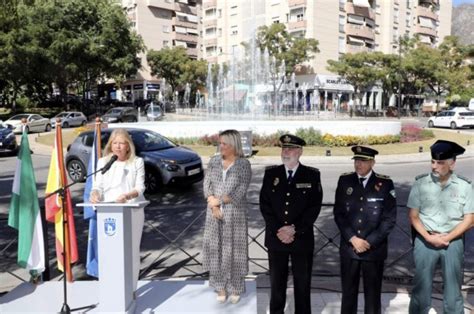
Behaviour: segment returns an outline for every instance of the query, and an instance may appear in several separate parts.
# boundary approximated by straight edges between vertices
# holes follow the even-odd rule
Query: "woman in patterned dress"
[[[232,303],[236,303],[240,300],[240,296],[245,290],[245,284],[244,279],[248,272],[247,215],[247,205],[246,194],[251,178],[251,167],[249,161],[243,157],[243,153],[240,134],[235,130],[227,130],[219,133],[219,145],[220,153],[210,160],[204,181],[204,194],[208,202],[203,244],[203,268],[209,272],[209,284],[217,291],[217,300],[222,303],[226,301],[227,295],[230,295],[229,299]]]

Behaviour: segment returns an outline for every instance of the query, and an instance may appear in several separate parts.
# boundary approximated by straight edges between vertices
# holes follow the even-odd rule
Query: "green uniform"
[[[444,289],[444,313],[464,313],[463,304],[463,298],[461,294],[462,274],[462,267],[464,256],[464,245],[461,238],[451,241],[448,247],[442,249],[433,247],[420,236],[417,236],[414,243],[415,276],[409,311],[411,313],[428,313],[431,306],[431,297],[433,276],[436,265],[440,260],[443,275]],[[473,188],[470,181],[453,173],[445,186],[441,186],[438,179],[429,173],[417,177],[409,196],[407,207],[419,210],[419,217],[424,227],[428,232],[441,233],[447,233],[451,231],[462,221],[465,214],[474,213]]]

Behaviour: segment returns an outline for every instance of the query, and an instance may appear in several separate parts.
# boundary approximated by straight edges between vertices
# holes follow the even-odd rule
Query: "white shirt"
[[[292,176],[293,177],[294,177],[297,170],[299,166],[299,162],[293,169],[288,168],[285,164],[285,169],[287,178],[288,180],[289,174],[289,172],[287,171],[291,170],[293,171]]]
[[[357,174],[359,179],[361,178],[365,178],[365,180],[363,182],[363,187],[365,188],[367,184],[368,180],[372,174],[373,171],[372,170],[365,176],[361,176],[358,174]]]

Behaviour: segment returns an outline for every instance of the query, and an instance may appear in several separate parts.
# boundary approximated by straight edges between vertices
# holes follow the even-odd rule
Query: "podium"
[[[92,206],[96,207],[97,219],[98,251],[99,259],[99,304],[97,309],[99,312],[130,313],[134,313],[136,304],[133,297],[134,287],[136,284],[133,277],[133,231],[134,221],[139,217],[143,217],[140,214],[144,207],[149,204],[149,200],[132,203],[95,203],[97,204],[84,203],[76,204],[81,207]]]

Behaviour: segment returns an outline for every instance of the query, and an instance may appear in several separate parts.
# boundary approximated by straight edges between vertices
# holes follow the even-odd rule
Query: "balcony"
[[[375,40],[375,33],[374,29],[368,27],[363,25],[351,24],[346,24],[345,27],[345,31],[346,35],[354,36],[372,40],[372,41]]]
[[[152,7],[160,8],[168,10],[174,10],[174,1],[164,0],[147,0],[147,6]]]
[[[437,31],[434,29],[425,27],[418,25],[417,25],[414,30],[415,33],[417,33],[431,36],[436,37],[437,37]]]
[[[289,0],[288,3],[289,8],[291,9],[297,7],[305,7],[307,3],[307,0]]]
[[[419,0],[419,4],[420,6],[424,4],[427,5],[431,5],[438,6],[439,4],[439,0]]]
[[[198,8],[187,5],[179,3],[175,3],[174,9],[175,11],[184,13],[192,15],[197,15],[197,9]]]
[[[306,29],[307,25],[307,21],[306,20],[302,20],[300,21],[292,21],[288,22],[288,29],[289,31],[293,31],[301,29]]]
[[[420,6],[418,6],[417,9],[417,16],[421,16],[425,17],[438,21],[438,15],[435,13],[429,8],[424,7]]]
[[[192,35],[188,34],[176,33],[175,31],[174,36],[175,34],[174,38],[175,40],[184,42],[193,43],[197,44],[198,40],[198,36],[196,35]]]
[[[186,50],[186,54],[191,57],[196,58],[197,58],[198,54],[198,52],[197,48],[187,48]]]
[[[217,6],[217,0],[206,0],[208,1],[204,1],[202,5],[203,9],[205,9],[212,8]]]
[[[203,28],[205,29],[209,27],[217,26],[217,19],[214,19],[210,20],[204,20],[203,23]]]
[[[174,25],[188,28],[197,29],[197,23],[195,23],[187,21],[183,21],[176,17],[173,17],[172,20],[172,22]]]
[[[352,14],[360,16],[363,16],[375,21],[375,12],[372,8],[360,7],[354,6],[354,4],[349,2],[347,2],[345,8],[346,14]]]
[[[217,46],[217,38],[208,38],[210,39],[205,39],[204,42],[204,46]]]
[[[369,52],[370,50],[369,48],[365,46],[361,46],[357,45],[346,44],[346,53],[356,53],[365,52]]]

